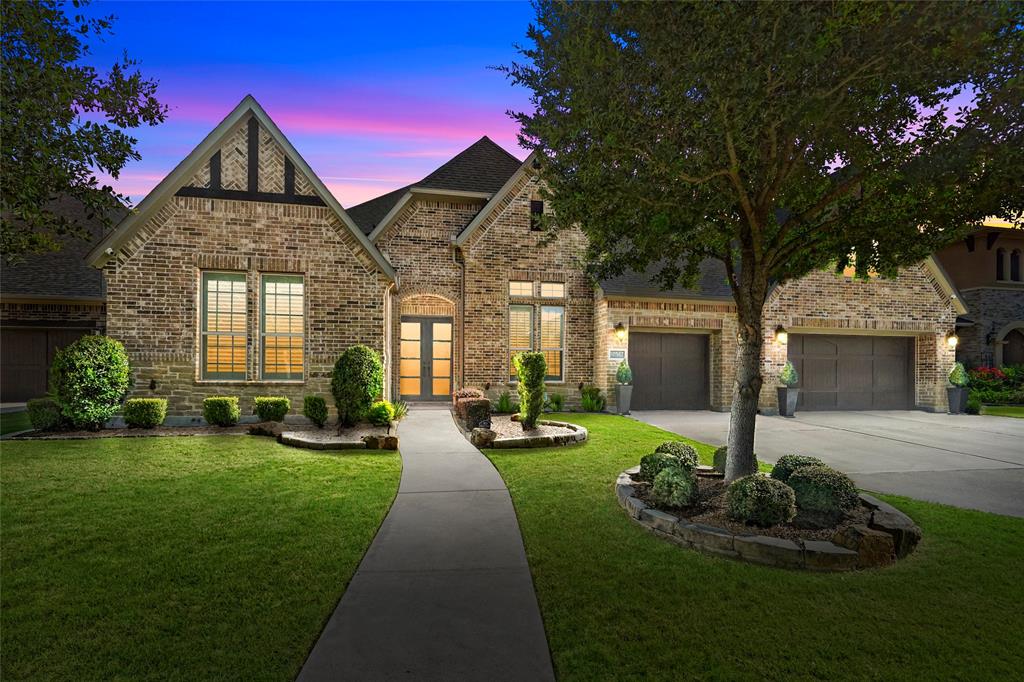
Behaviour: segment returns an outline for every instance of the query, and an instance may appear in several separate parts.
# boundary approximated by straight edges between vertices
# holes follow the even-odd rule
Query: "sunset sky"
[[[169,118],[162,126],[134,130],[142,160],[129,164],[112,184],[137,203],[247,94],[253,94],[338,199],[347,207],[420,179],[443,162],[485,134],[518,157],[527,155],[515,142],[516,125],[506,114],[507,109],[522,110],[529,106],[526,90],[514,87],[491,66],[509,63],[517,57],[514,45],[523,41],[534,10],[525,3],[131,2],[100,2],[90,7],[90,14],[115,14],[114,35],[95,45],[89,62],[108,67],[124,51],[137,60],[145,76],[159,80],[158,98],[170,106]]]

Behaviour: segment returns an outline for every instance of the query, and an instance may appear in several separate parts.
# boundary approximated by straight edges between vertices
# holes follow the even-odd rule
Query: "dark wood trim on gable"
[[[997,240],[999,236],[999,232],[990,232],[986,234],[986,249],[990,251]]]
[[[217,190],[221,189],[222,178],[221,177],[221,152],[219,150],[211,156],[209,168],[210,168],[210,189]]]
[[[286,157],[284,163],[284,192],[285,196],[293,197],[295,194],[295,169],[291,160]]]
[[[259,165],[259,126],[258,121],[255,116],[251,116],[248,122],[248,128],[247,135],[248,147],[247,151],[248,169],[247,175],[248,183],[248,191],[251,193],[258,193]]]
[[[264,192],[256,192],[237,190],[219,189],[218,190],[186,186],[181,188],[176,192],[176,196],[229,200],[251,201],[318,206],[326,205],[320,197],[316,196],[292,195]]]

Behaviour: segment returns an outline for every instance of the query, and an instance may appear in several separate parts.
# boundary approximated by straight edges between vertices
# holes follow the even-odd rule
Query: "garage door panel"
[[[810,410],[842,410],[907,409],[912,406],[913,377],[912,340],[906,337],[839,336],[817,335],[791,335],[788,355],[800,374],[801,394],[797,409]]]
[[[85,329],[26,329],[12,328],[2,330],[0,337],[0,399],[5,402],[20,402],[44,396],[48,389],[48,374],[56,349],[65,347],[89,331]]]
[[[633,409],[705,409],[708,404],[708,387],[707,337],[703,335],[635,332],[630,334],[629,349],[629,361],[634,375],[632,405]]]

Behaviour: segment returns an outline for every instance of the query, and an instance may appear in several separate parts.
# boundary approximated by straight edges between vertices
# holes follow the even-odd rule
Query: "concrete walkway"
[[[447,409],[415,407],[399,427],[403,471],[397,499],[299,675],[299,681],[342,680],[554,680],[550,654],[517,521],[509,493],[492,464],[460,435]]]
[[[816,456],[849,475],[864,489],[1008,515],[1024,517],[1024,419],[989,416],[935,414],[918,411],[802,412],[793,418],[757,416],[755,451],[762,460],[772,463],[780,456],[791,453]],[[723,444],[727,439],[729,419],[728,413],[669,411],[649,411],[632,413],[639,420],[708,444]]]

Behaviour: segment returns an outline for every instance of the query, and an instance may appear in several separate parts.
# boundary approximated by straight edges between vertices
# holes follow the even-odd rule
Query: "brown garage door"
[[[90,331],[86,329],[55,329],[5,328],[0,336],[0,402],[23,402],[27,400],[44,396],[47,392],[49,368],[56,350],[71,343]]]
[[[648,409],[685,409],[695,410],[708,408],[708,344],[706,335],[692,334],[651,333],[631,332],[629,338],[629,362],[633,373],[634,385],[631,408],[639,410]]]
[[[910,409],[913,404],[913,339],[906,337],[895,337],[804,335],[790,335],[788,355],[800,375],[798,409],[811,410],[851,410]]]

